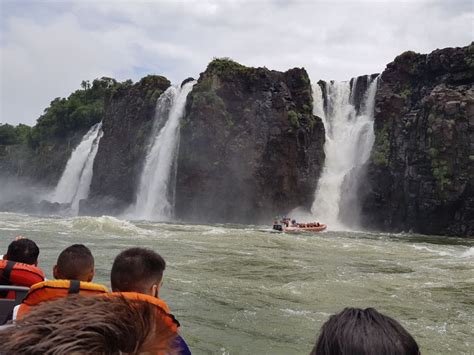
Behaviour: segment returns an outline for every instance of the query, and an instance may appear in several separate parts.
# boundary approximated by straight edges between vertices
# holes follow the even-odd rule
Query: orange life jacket
[[[8,285],[17,286],[30,287],[34,284],[44,281],[45,275],[43,271],[36,266],[12,261],[8,260],[0,260],[0,285]],[[0,298],[14,298],[14,292],[0,292]]]
[[[178,332],[179,323],[174,316],[170,312],[168,305],[162,300],[151,296],[135,292],[112,292],[114,293],[109,293],[104,296],[112,297],[116,296],[118,297],[122,296],[128,300],[133,300],[144,301],[154,305],[164,312],[165,316],[164,320],[166,325],[174,332]]]
[[[33,307],[45,301],[51,301],[59,298],[66,297],[71,294],[78,294],[86,296],[90,296],[108,292],[107,288],[102,285],[93,283],[74,280],[50,280],[35,284],[30,289],[30,290],[20,306],[16,318],[20,319]]]

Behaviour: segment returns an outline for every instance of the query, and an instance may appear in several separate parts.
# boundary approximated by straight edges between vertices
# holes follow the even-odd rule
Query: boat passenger
[[[11,242],[7,249],[7,253],[3,256],[3,260],[9,260],[26,264],[33,265],[37,266],[38,263],[39,249],[35,242],[29,239],[18,236],[15,241]]]
[[[176,335],[175,330],[169,326],[171,320],[169,316],[148,302],[137,300],[130,300],[123,297],[82,297],[74,295],[44,303],[13,325],[0,331],[0,338],[2,342],[0,352],[7,354],[24,354],[28,355],[41,354],[171,354],[178,353],[171,347]]]
[[[298,225],[295,219],[294,219],[290,222],[292,223],[292,227],[297,227]]]
[[[331,316],[327,322],[322,326],[318,340],[310,355],[350,355],[354,354],[375,355],[383,354],[402,355],[418,355],[420,354],[418,345],[412,336],[395,320],[378,312],[372,308],[363,309],[353,308],[345,308],[342,312]]]
[[[35,242],[29,239],[21,237],[19,237],[8,246],[7,254],[3,255],[3,260],[0,260],[0,285],[5,285],[29,287],[36,283],[43,281],[45,277],[44,272],[37,266],[38,264],[39,249]],[[14,292],[0,292],[0,298],[14,298]]]
[[[35,307],[46,301],[50,301],[76,293],[83,295],[94,295],[107,292],[107,289],[103,286],[92,282],[95,273],[94,264],[94,259],[90,250],[85,246],[81,244],[74,244],[61,252],[53,269],[53,275],[55,279],[34,284],[20,306],[15,308],[13,318],[14,319],[23,317],[29,311],[31,307]]]
[[[135,247],[122,252],[115,258],[111,272],[111,284],[113,292],[119,292],[126,293],[130,292],[142,294],[150,296],[155,299],[154,303],[160,306],[165,312],[170,313],[169,308],[165,302],[159,298],[159,294],[163,281],[163,274],[166,267],[166,262],[159,254],[150,249]],[[185,355],[191,353],[186,343],[182,337],[178,335],[176,339],[176,347],[179,349],[178,354]]]

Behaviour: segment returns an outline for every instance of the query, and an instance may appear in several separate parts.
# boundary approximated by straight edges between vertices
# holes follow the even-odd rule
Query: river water
[[[182,324],[182,333],[195,354],[309,354],[320,328],[329,315],[339,311],[346,306],[374,307],[400,321],[419,343],[423,354],[472,354],[474,347],[474,240],[438,237],[340,232],[327,232],[314,235],[295,235],[271,233],[266,227],[223,225],[186,225],[123,221],[110,217],[49,218],[0,213],[0,253],[4,252],[15,235],[22,234],[36,241],[41,250],[40,263],[48,278],[52,278],[52,267],[60,251],[72,243],[83,243],[91,249],[96,261],[96,282],[109,285],[109,274],[114,257],[123,249],[134,246],[149,247],[160,253],[167,261],[162,296]]]

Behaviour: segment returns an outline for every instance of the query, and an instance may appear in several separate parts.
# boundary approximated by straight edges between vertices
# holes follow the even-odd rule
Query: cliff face
[[[382,76],[376,98],[375,119],[374,127],[376,138],[368,168],[367,183],[370,188],[362,203],[365,227],[394,231],[411,230],[418,233],[474,236],[474,196],[473,192],[474,136],[474,45],[462,48],[447,48],[424,55],[408,52],[401,55],[388,65]]]
[[[261,68],[247,68],[229,60],[222,59],[211,62],[188,97],[186,116],[182,119],[180,148],[178,159],[176,193],[176,216],[184,220],[207,222],[236,222],[243,223],[268,222],[273,215],[283,213],[299,206],[310,207],[323,162],[324,128],[320,119],[312,114],[312,99],[310,83],[305,69],[293,69],[283,73]]]
[[[58,181],[64,169],[73,149],[79,144],[85,131],[80,130],[66,137],[53,139],[36,149],[30,148],[27,144],[23,144],[4,146],[0,145],[0,177],[12,179],[18,179],[47,187],[54,187]]]
[[[149,134],[153,123],[155,107],[157,99],[170,85],[170,81],[161,76],[149,76],[144,78],[134,85],[119,88],[106,103],[105,114],[103,122],[103,134],[94,163],[90,194],[90,198],[80,202],[80,214],[100,215],[106,213],[120,213],[129,205],[134,202],[144,159],[149,141]]]

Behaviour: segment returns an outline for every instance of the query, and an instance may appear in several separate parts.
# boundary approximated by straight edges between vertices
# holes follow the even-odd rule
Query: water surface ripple
[[[452,238],[341,232],[328,232],[315,235],[276,234],[255,226],[213,225],[186,225],[123,221],[110,217],[47,218],[5,213],[0,213],[0,253],[4,252],[15,235],[22,234],[35,240],[41,248],[40,263],[48,278],[52,278],[52,267],[60,251],[71,243],[85,243],[92,251],[96,260],[96,281],[109,286],[109,275],[113,258],[123,249],[134,246],[150,247],[164,256],[167,262],[162,295],[182,325],[182,332],[194,354],[309,354],[321,325],[329,316],[347,306],[373,307],[397,319],[415,336],[424,354],[469,354],[474,346],[474,241]]]

